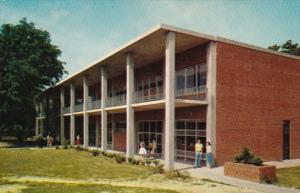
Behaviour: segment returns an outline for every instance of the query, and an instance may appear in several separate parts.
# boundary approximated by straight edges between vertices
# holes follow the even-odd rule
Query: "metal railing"
[[[88,110],[100,109],[101,107],[101,100],[92,100],[88,101]]]
[[[64,107],[63,110],[64,115],[65,114],[70,113],[70,107]]]
[[[119,95],[110,97],[106,99],[106,107],[111,107],[125,105],[126,103],[126,94],[122,94],[124,95]]]
[[[145,90],[140,90],[135,92],[134,98],[134,102],[137,103],[147,102],[151,101],[160,100],[164,98],[164,95],[162,87],[157,87],[153,88]]]
[[[79,112],[83,111],[83,104],[76,104],[74,108],[74,112]]]
[[[206,86],[200,86],[198,87],[194,87],[182,89],[176,89],[176,94],[175,92],[176,98],[184,99],[199,100],[207,100],[207,90]]]

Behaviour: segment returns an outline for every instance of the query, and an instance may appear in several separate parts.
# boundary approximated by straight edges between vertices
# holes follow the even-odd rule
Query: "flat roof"
[[[132,40],[126,43],[122,46],[111,52],[103,57],[88,65],[84,68],[76,73],[73,74],[60,81],[51,87],[46,90],[63,84],[78,76],[86,73],[90,69],[97,65],[104,65],[109,64],[113,57],[119,55],[123,53],[131,52],[133,48],[132,47],[139,42],[146,39],[146,38],[154,35],[159,36],[156,34],[162,35],[166,32],[171,31],[180,34],[187,36],[196,37],[202,40],[203,42],[208,41],[212,41],[221,42],[225,43],[239,46],[255,50],[267,53],[276,55],[290,58],[300,60],[300,57],[272,50],[265,48],[236,41],[228,39],[222,37],[209,35],[198,32],[177,27],[165,24],[159,24]]]

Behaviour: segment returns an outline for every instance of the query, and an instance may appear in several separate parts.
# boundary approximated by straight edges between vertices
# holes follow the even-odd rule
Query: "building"
[[[100,147],[105,150],[112,150],[126,152],[127,157],[137,153],[139,142],[145,142],[146,146],[154,139],[157,144],[158,155],[165,160],[166,169],[172,169],[174,161],[194,161],[194,142],[199,138],[204,144],[207,140],[211,142],[216,164],[221,165],[226,161],[231,161],[236,154],[240,152],[243,147],[248,147],[256,154],[266,160],[276,160],[300,158],[300,58],[266,49],[218,37],[211,36],[163,24],[158,26],[75,74],[68,77],[45,91],[43,103],[37,106],[38,114],[36,121],[36,135],[50,131],[63,143],[67,139],[74,146],[75,136],[80,135],[85,147],[92,146]]]

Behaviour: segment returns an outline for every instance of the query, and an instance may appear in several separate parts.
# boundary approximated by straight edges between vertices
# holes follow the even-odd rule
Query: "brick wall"
[[[217,91],[216,97],[217,109],[216,148],[217,164],[223,165],[225,161],[231,161],[235,155],[239,153],[243,147],[249,147],[256,155],[260,156],[265,160],[282,160],[282,120],[291,120],[291,158],[300,158],[300,62],[294,59],[261,52],[241,47],[218,42],[217,45]]]
[[[276,167],[274,166],[257,166],[246,164],[228,162],[226,163],[225,164],[224,171],[224,175],[237,178],[251,181],[259,183],[265,180],[271,180],[273,183],[276,179]]]

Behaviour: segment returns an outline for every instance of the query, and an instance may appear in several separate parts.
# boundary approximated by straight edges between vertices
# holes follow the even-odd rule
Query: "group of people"
[[[198,139],[196,144],[195,145],[195,167],[201,167],[201,160],[203,152],[203,144],[202,144],[200,139]],[[211,168],[213,164],[212,150],[211,143],[208,141],[207,140],[206,147],[206,158],[207,166]]]
[[[139,151],[139,155],[144,156],[142,157],[151,156],[155,157],[157,153],[157,144],[155,140],[152,140],[151,144],[150,142],[148,148],[149,148],[148,152],[145,146],[145,143],[143,142],[141,142],[139,146],[140,146]]]

